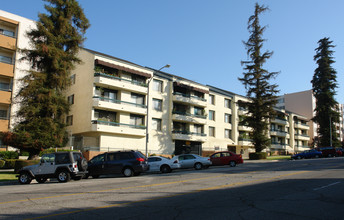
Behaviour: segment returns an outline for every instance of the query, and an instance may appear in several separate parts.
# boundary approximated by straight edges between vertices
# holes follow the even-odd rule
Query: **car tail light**
[[[136,158],[136,160],[140,162],[144,162],[145,161],[144,158]]]
[[[242,158],[242,156],[243,155],[239,154],[240,158]]]
[[[77,168],[77,164],[76,165],[75,163],[74,168]]]

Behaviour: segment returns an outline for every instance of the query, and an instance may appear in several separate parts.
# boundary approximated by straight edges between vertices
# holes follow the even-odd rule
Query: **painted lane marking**
[[[342,182],[333,182],[335,183],[331,183],[331,184],[316,188],[312,189],[315,191],[323,189],[340,183]]]
[[[300,171],[298,172],[290,173],[268,178],[264,178],[250,181],[247,181],[229,184],[222,185],[218,186],[210,187],[205,188],[183,193],[178,193],[171,195],[164,196],[160,196],[148,199],[142,199],[140,200],[123,203],[116,204],[104,206],[85,209],[82,209],[73,211],[54,214],[50,215],[42,216],[31,218],[25,219],[27,220],[31,220],[40,219],[59,216],[71,214],[80,213],[96,210],[121,206],[131,205],[132,204],[161,199],[166,198],[170,198],[178,196],[182,196],[185,195],[198,193],[204,191],[209,191],[217,189],[223,189],[246,184],[250,184],[258,182],[272,180],[277,179],[283,177],[291,176],[309,172],[312,172],[310,171]],[[222,176],[227,176],[225,175],[219,175]]]

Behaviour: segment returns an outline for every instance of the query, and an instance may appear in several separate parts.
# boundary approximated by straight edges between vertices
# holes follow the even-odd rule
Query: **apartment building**
[[[28,63],[19,61],[22,56],[17,50],[19,48],[23,49],[25,48],[29,48],[29,41],[25,34],[27,31],[36,27],[34,21],[25,18],[0,10],[0,131],[8,131],[15,121],[15,113],[19,106],[13,103],[14,98],[21,86],[19,81],[26,73],[26,71],[30,69]],[[0,146],[3,150],[4,146],[0,142]]]

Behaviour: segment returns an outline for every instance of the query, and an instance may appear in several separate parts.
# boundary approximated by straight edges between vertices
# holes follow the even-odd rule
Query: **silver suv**
[[[34,178],[39,183],[43,183],[49,178],[56,178],[60,182],[68,182],[71,178],[75,180],[80,180],[87,172],[87,168],[88,166],[87,161],[80,152],[55,152],[57,153],[46,154],[42,156],[39,164],[24,167],[18,171],[19,175],[17,175],[19,183],[24,184],[29,184]]]

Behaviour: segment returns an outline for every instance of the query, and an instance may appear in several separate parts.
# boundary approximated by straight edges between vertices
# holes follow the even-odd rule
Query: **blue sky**
[[[247,23],[248,19],[253,13],[255,1],[250,0],[125,0],[78,0],[91,24],[86,34],[85,47],[142,65],[158,69],[166,64],[171,64],[170,68],[164,71],[201,83],[210,85],[242,95],[246,93],[244,87],[237,79],[242,76],[243,68],[240,62],[247,59],[246,51],[242,42],[248,39]],[[335,46],[334,58],[336,62],[333,66],[337,71],[338,86],[336,99],[340,103],[344,103],[344,77],[343,73],[344,63],[344,31],[342,23],[344,19],[344,0],[290,0],[286,1],[266,0],[258,0],[259,3],[267,6],[271,9],[261,17],[261,24],[268,26],[264,34],[265,41],[264,48],[274,52],[272,58],[268,60],[265,66],[269,71],[281,71],[275,81],[279,86],[280,94],[297,92],[311,89],[311,81],[316,65],[313,59],[318,40],[329,36]],[[31,19],[36,20],[38,12],[45,12],[43,6],[45,2],[38,0],[12,0],[1,2],[0,9]]]

